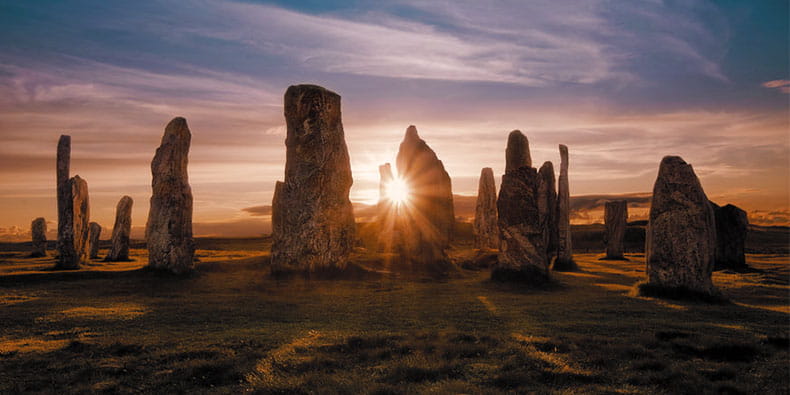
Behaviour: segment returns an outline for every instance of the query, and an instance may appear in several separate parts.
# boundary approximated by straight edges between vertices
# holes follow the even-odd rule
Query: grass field
[[[719,305],[633,297],[633,285],[643,278],[643,256],[631,254],[628,261],[599,261],[596,254],[575,255],[581,272],[554,273],[555,283],[538,290],[488,281],[488,271],[460,270],[447,280],[389,274],[342,280],[273,279],[268,273],[268,244],[264,239],[198,240],[200,262],[193,277],[179,278],[143,270],[145,250],[133,249],[134,262],[97,265],[75,272],[48,272],[53,258],[29,259],[17,244],[0,247],[0,393],[55,392],[237,393],[243,391],[266,393],[484,393],[521,392],[628,393],[787,393],[790,389],[789,369],[790,261],[787,255],[748,255],[748,263],[757,270],[750,273],[715,272],[714,281],[732,302]],[[388,269],[378,256],[358,255],[356,264]],[[461,245],[452,251],[457,258],[471,253]]]

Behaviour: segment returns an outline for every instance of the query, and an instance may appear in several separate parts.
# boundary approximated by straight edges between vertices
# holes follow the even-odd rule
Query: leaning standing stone
[[[538,204],[539,212],[544,233],[544,244],[547,251],[547,259],[549,265],[551,261],[556,254],[558,243],[559,232],[556,212],[557,200],[556,184],[553,166],[552,162],[546,160],[541,167],[538,173],[540,181],[538,189]]]
[[[71,201],[71,215],[66,217],[71,219],[70,227],[63,230],[63,242],[59,242],[60,252],[56,268],[60,269],[78,269],[81,265],[89,263],[89,218],[90,214],[89,205],[88,187],[87,182],[78,176],[74,176],[66,182],[70,191]]]
[[[193,199],[187,171],[191,134],[185,119],[177,116],[167,126],[160,145],[151,164],[153,193],[150,202],[150,207],[146,230],[146,239],[149,256],[149,267],[165,270],[178,274],[191,271],[194,266],[194,243],[192,235],[192,223]]]
[[[285,177],[283,182],[278,182],[273,201],[273,237],[271,262],[272,273],[293,271],[312,272],[329,269],[343,269],[354,246],[356,229],[349,191],[353,182],[341,118],[341,99],[339,95],[322,87],[313,85],[298,85],[289,87],[284,96],[284,112],[287,128]]]
[[[654,187],[646,236],[646,257],[647,287],[688,291],[704,294],[713,294],[715,290],[711,279],[714,263],[716,242],[714,214],[703,189],[691,166],[678,156],[666,156],[662,160]]]
[[[98,223],[94,222],[90,222],[89,227],[89,255],[90,259],[98,259],[99,241],[101,233],[102,228]]]
[[[557,216],[559,233],[557,258],[554,265],[554,270],[573,270],[577,268],[572,256],[572,241],[570,221],[570,201],[568,171],[569,164],[567,146],[560,144],[559,147],[561,159],[561,165],[558,186]]]
[[[46,246],[47,240],[46,235],[47,229],[46,220],[42,216],[32,221],[31,225],[32,247],[31,257],[42,257],[46,256],[47,244]]]
[[[480,176],[474,223],[475,247],[482,250],[487,249],[495,250],[499,248],[499,234],[497,222],[496,189],[493,172],[491,168],[482,168]]]
[[[716,232],[716,244],[715,269],[730,269],[738,271],[742,271],[748,269],[745,259],[745,242],[748,229],[748,220],[747,213],[743,210],[731,204],[720,207],[711,201],[715,214]]]
[[[132,198],[128,196],[123,196],[116,206],[116,216],[111,238],[111,247],[104,261],[124,261],[129,260],[130,237],[131,225],[131,213],[133,202]]]
[[[610,201],[605,203],[604,219],[606,231],[605,235],[606,249],[606,259],[616,259],[620,260],[624,259],[624,241],[628,215],[627,210],[627,200],[619,200],[617,201]]]

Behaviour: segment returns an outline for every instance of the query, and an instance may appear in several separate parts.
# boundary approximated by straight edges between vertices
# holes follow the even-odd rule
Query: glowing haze
[[[558,161],[557,143],[569,145],[572,195],[632,194],[650,193],[661,156],[680,155],[693,165],[709,197],[719,203],[734,203],[748,210],[752,223],[788,224],[789,137],[788,132],[788,5],[786,1],[735,2],[591,1],[349,1],[265,2],[181,0],[132,3],[97,1],[0,2],[0,232],[5,237],[25,235],[33,217],[55,218],[55,150],[59,134],[72,135],[72,171],[89,181],[92,219],[111,228],[116,202],[126,193],[135,199],[133,222],[135,229],[145,224],[150,194],[150,163],[167,122],[176,115],[186,117],[193,134],[189,173],[195,199],[195,234],[256,235],[264,232],[275,181],[282,178],[285,156],[282,96],[289,84],[316,83],[343,96],[343,119],[354,175],[351,200],[372,203],[378,198],[378,165],[393,160],[407,125],[414,124],[448,169],[456,194],[475,195],[481,167],[503,173],[506,133],[519,128],[529,137],[534,162]]]

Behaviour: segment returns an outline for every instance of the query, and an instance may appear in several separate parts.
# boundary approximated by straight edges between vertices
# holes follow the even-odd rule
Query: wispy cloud
[[[777,89],[783,93],[790,94],[790,80],[779,79],[781,80],[773,80],[765,82],[762,85],[763,87],[773,89]]]

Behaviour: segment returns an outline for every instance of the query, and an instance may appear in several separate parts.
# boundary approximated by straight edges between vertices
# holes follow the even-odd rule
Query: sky
[[[640,1],[620,0],[551,1],[398,0],[390,1],[212,1],[196,0],[129,2],[85,1],[0,1],[0,238],[28,236],[30,220],[43,215],[55,229],[55,151],[60,134],[72,135],[72,171],[88,181],[91,200],[91,218],[110,232],[117,202],[124,194],[134,197],[133,226],[140,230],[146,221],[151,188],[150,162],[170,118],[185,116],[192,132],[189,172],[193,191],[195,234],[257,235],[265,231],[267,217],[249,209],[270,204],[275,182],[283,177],[285,154],[282,97],[289,84],[315,83],[341,94],[343,121],[354,179],[351,200],[369,204],[377,199],[378,165],[393,161],[407,126],[416,125],[422,138],[434,149],[451,176],[455,195],[475,195],[481,167],[492,167],[498,181],[504,169],[504,151],[508,132],[518,128],[528,136],[536,168],[544,161],[559,162],[558,144],[567,144],[570,152],[570,187],[572,196],[643,196],[651,191],[662,156],[680,155],[693,166],[709,198],[720,204],[733,203],[745,209],[754,224],[790,224],[789,179],[790,157],[788,47],[788,3],[784,1]],[[595,222],[600,218],[581,215],[577,219]]]

